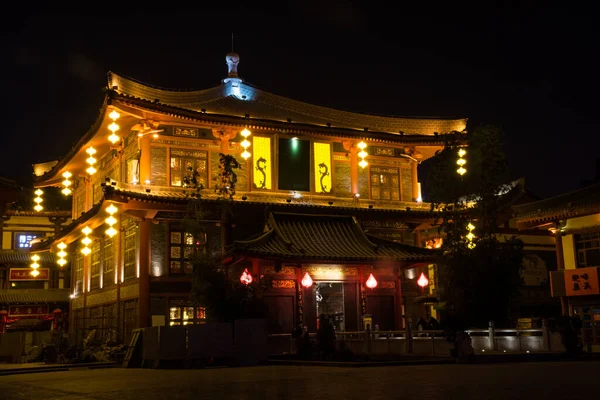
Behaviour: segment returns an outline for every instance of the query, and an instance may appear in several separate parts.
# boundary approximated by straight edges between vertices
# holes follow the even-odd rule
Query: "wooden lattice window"
[[[206,151],[190,150],[176,149],[172,149],[170,156],[170,176],[171,186],[190,187],[194,187],[194,178],[197,184],[207,188],[208,170],[207,166],[208,162],[208,156]]]
[[[205,307],[198,307],[190,306],[187,302],[187,300],[180,300],[176,299],[169,302],[169,326],[200,324],[206,322],[206,311]]]
[[[83,270],[84,262],[83,253],[82,255],[79,248],[74,259],[75,281],[75,293],[82,293],[83,287]]]
[[[100,287],[101,258],[101,241],[95,240],[92,245],[91,262],[91,266],[90,270],[91,272],[90,289],[96,289]]]
[[[103,263],[103,287],[113,286],[115,282],[114,270],[115,266],[115,253],[116,247],[114,244],[114,238],[105,238],[103,244],[103,254],[104,258]]]
[[[169,238],[169,256],[170,274],[191,274],[193,271],[192,258],[200,251],[204,251],[206,247],[206,233],[191,233],[183,231],[179,231],[171,230]]]
[[[370,172],[371,176],[371,198],[378,200],[400,200],[399,168],[376,167],[372,167]]]
[[[124,276],[124,280],[135,278],[137,275],[137,227],[133,220],[134,219],[124,219],[123,222],[124,229],[123,242],[123,254]]]

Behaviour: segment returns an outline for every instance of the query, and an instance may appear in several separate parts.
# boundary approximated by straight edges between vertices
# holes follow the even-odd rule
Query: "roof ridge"
[[[600,181],[599,183],[595,183],[591,185],[576,189],[550,197],[532,202],[513,206],[516,209],[521,209],[531,207],[535,206],[534,205],[553,200],[557,200],[564,197],[565,199],[573,195],[583,193],[590,191],[592,192],[596,189],[600,189]],[[560,203],[557,207],[563,206]]]

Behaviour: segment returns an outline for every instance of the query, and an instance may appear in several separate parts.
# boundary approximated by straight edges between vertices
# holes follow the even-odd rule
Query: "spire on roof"
[[[223,79],[223,83],[226,84],[230,83],[230,87],[229,94],[241,99],[240,86],[243,80],[238,76],[237,68],[239,63],[240,58],[238,54],[234,52],[231,52],[226,55],[226,61],[228,68],[228,74],[227,78]]]

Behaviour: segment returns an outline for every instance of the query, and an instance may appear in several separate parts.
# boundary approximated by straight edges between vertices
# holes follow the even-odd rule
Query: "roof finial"
[[[238,76],[237,67],[239,63],[240,58],[238,54],[233,52],[232,52],[226,55],[226,62],[228,66],[228,78],[237,78]]]

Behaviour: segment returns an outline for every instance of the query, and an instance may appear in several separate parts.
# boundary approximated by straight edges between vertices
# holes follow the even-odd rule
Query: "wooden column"
[[[412,189],[412,200],[416,202],[419,196],[418,179],[418,170],[417,168],[418,164],[416,161],[412,161],[414,162],[411,162],[411,167]]]
[[[139,180],[139,184],[144,184],[148,181],[151,181],[151,135],[145,135],[139,139],[139,147],[141,152],[139,169],[140,173]]]
[[[151,326],[150,321],[150,260],[151,220],[147,218],[140,222],[139,273],[139,314],[138,327],[141,328]]]
[[[558,222],[555,227],[554,233],[556,250],[557,260],[557,270],[565,270],[564,254],[562,240],[562,235]],[[569,316],[569,310],[568,299],[565,295],[560,297],[561,303],[561,315],[565,316]]]

